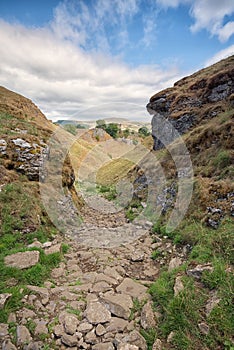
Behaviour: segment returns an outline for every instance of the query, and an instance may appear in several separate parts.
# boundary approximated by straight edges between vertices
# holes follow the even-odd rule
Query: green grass
[[[152,350],[153,345],[156,338],[156,335],[157,333],[155,329],[150,329],[146,331],[147,330],[142,329],[141,328],[140,333],[145,339],[147,344],[147,348],[148,350]]]
[[[207,227],[198,222],[185,220],[177,231],[170,233],[169,238],[174,241],[179,235],[179,242],[176,243],[178,247],[182,244],[190,244],[191,250],[188,256],[187,266],[206,263],[211,263],[213,267],[213,271],[204,271],[202,275],[200,283],[185,274],[186,266],[179,268],[183,283],[185,289],[175,296],[173,288],[178,269],[171,271],[162,271],[157,280],[153,283],[149,289],[155,307],[162,315],[159,321],[157,332],[160,339],[165,340],[173,330],[174,334],[171,345],[173,349],[183,350],[222,349],[232,349],[233,345],[232,341],[232,337],[234,333],[234,310],[233,306],[234,284],[234,277],[231,271],[234,261],[234,227],[233,222],[229,219],[225,219],[216,231]],[[211,291],[216,291],[218,297],[221,300],[206,319],[204,315],[204,310]],[[163,223],[157,222],[153,228],[153,234],[164,235],[165,233]],[[199,329],[198,324],[205,321],[208,325],[210,330],[208,335],[203,335]],[[152,254],[157,257],[157,252]]]
[[[0,286],[0,293],[11,293],[12,295],[8,300],[3,310],[1,309],[0,322],[6,322],[10,312],[14,312],[22,306],[21,300],[27,292],[26,285],[29,284],[42,286],[45,280],[49,278],[51,269],[57,267],[63,256],[59,253],[46,255],[42,249],[33,248],[29,249],[27,245],[33,242],[35,238],[41,242],[51,241],[57,232],[50,222],[40,203],[38,192],[37,184],[26,181],[21,178],[21,182],[17,181],[6,185],[0,193],[0,218],[1,222],[0,231],[0,269],[1,273]],[[16,268],[9,267],[4,264],[4,257],[18,252],[22,252],[28,250],[38,250],[40,253],[40,258],[38,263],[30,268],[21,270]],[[69,249],[65,244],[61,250],[65,252]],[[40,223],[38,220],[38,215],[40,218]]]

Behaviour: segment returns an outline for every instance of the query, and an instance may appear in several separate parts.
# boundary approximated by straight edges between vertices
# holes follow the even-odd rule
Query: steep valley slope
[[[74,168],[81,164],[86,155],[98,142],[90,133],[83,136],[65,159],[62,171],[62,182],[65,198],[60,204],[70,210],[67,221],[73,221],[73,208],[70,204],[71,199],[83,216],[80,230],[90,237],[90,245],[82,244],[74,235],[61,232],[54,226],[41,200],[39,186],[39,174],[44,182],[49,173],[39,173],[42,163],[51,156],[48,140],[57,129],[30,100],[4,88],[0,88],[0,257],[0,346],[6,350],[22,349],[26,350],[67,349],[120,350],[167,350],[232,350],[234,346],[234,315],[233,304],[234,282],[233,273],[234,249],[233,202],[234,197],[233,178],[234,57],[231,57],[181,80],[172,87],[153,96],[147,107],[153,118],[152,123],[154,147],[138,165],[132,168],[128,175],[134,185],[134,198],[123,213],[105,215],[92,208],[85,207],[84,200],[78,196],[74,186],[76,182]],[[193,170],[193,195],[186,214],[178,227],[168,232],[166,225],[175,205],[179,185],[178,176],[174,153],[181,141],[187,147]],[[145,208],[146,220],[137,220],[147,201],[150,177],[162,168],[165,179],[162,196],[156,192],[155,202],[163,212],[159,217],[155,216],[156,204]],[[104,248],[94,244],[94,239],[101,242],[107,233],[112,234],[114,239],[138,231],[139,237],[124,244]],[[104,164],[100,176],[104,180],[109,168]],[[126,162],[113,162],[119,164],[126,176]],[[165,119],[171,121],[174,129],[168,129]],[[181,139],[176,138],[175,128],[181,135]],[[57,177],[56,167],[51,172]]]

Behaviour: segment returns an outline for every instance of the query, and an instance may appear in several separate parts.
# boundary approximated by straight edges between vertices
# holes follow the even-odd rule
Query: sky
[[[89,120],[111,117],[118,117],[149,122],[151,118],[145,107],[150,97],[158,91],[171,86],[179,79],[224,58],[234,54],[234,0],[66,0],[62,1],[52,0],[0,0],[0,85],[17,92],[33,100],[46,116],[54,121],[61,119]]]

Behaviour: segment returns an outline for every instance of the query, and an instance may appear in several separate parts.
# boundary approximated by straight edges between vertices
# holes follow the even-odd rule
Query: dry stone
[[[86,322],[81,323],[78,327],[77,330],[77,331],[83,333],[88,333],[93,327],[90,323]]]
[[[26,327],[22,325],[18,325],[16,331],[17,344],[18,346],[23,345],[30,342],[32,339],[32,338],[29,331]]]
[[[15,254],[9,255],[4,258],[4,261],[7,266],[14,267],[19,269],[23,269],[31,267],[35,265],[39,262],[39,251],[28,251],[24,252],[20,252]]]
[[[92,330],[85,335],[85,342],[89,344],[94,344],[98,343],[98,339],[95,333],[95,330],[94,329]]]
[[[59,244],[53,245],[52,246],[45,249],[44,251],[46,255],[52,254],[55,253],[60,253],[61,249],[61,243],[57,243]]]
[[[76,317],[73,315],[66,315],[65,318],[64,322],[64,326],[66,333],[72,335],[76,332],[79,321],[78,321],[77,317]]]
[[[95,331],[97,336],[101,336],[105,334],[106,332],[106,330],[104,326],[100,324],[98,324]]]
[[[200,330],[201,333],[205,335],[208,335],[210,330],[209,325],[207,323],[203,322],[202,322],[198,324],[198,326]]]
[[[137,282],[136,282],[129,278],[125,278],[121,284],[116,288],[117,292],[121,292],[121,293],[129,295],[134,298],[143,299],[141,298],[146,298],[149,296],[145,293],[147,292],[147,287],[144,286]]]
[[[92,345],[92,350],[114,350],[114,348],[113,343],[109,342],[105,343],[103,343],[97,344],[93,346]]]
[[[174,291],[174,295],[177,296],[182,290],[183,292],[184,286],[182,282],[181,276],[177,276],[175,280]]]
[[[3,309],[6,302],[12,295],[13,294],[7,293],[2,293],[4,294],[0,294],[0,309]]]
[[[78,344],[78,340],[76,336],[74,335],[63,334],[62,338],[61,339],[62,343],[68,346],[69,347],[77,346]]]
[[[121,318],[116,317],[112,317],[110,322],[106,329],[107,332],[117,333],[120,332],[124,332],[128,325],[128,321],[125,320]]]
[[[160,339],[156,339],[153,345],[152,350],[162,350],[162,343]]]
[[[169,264],[168,270],[169,272],[176,268],[177,268],[182,264],[182,260],[178,257],[174,257],[176,258],[172,258]]]
[[[128,295],[122,294],[116,294],[118,293],[113,294],[112,292],[107,292],[102,298],[102,299],[104,303],[113,315],[114,315],[121,318],[128,319],[130,315],[131,311],[131,309],[133,306],[132,298]]]
[[[9,340],[5,340],[2,345],[2,350],[17,350],[17,349],[14,344],[11,344],[13,343]]]
[[[211,272],[213,271],[213,268],[211,264],[208,263],[203,265],[198,265],[193,269],[191,269],[187,270],[187,275],[191,276],[198,280],[201,278],[202,274],[204,271]]]
[[[118,346],[117,350],[139,350],[139,347],[135,345],[126,344],[122,343],[121,342]]]
[[[35,335],[46,334],[48,333],[48,330],[46,326],[46,322],[41,320],[42,321],[37,322],[37,324],[35,330]]]
[[[110,312],[104,305],[97,301],[95,302],[90,302],[85,312],[85,315],[88,321],[92,324],[105,323],[111,320],[111,314]]]
[[[134,330],[128,335],[123,338],[123,343],[125,343],[137,346],[139,349],[140,350],[147,350],[147,344],[145,340],[138,331]]]
[[[0,323],[0,339],[1,337],[3,338],[8,335],[8,325],[3,323]]]
[[[155,328],[156,324],[155,317],[154,313],[152,309],[152,304],[151,302],[147,302],[143,307],[142,309],[141,316],[141,320],[140,320],[142,328],[146,330],[146,329]]]

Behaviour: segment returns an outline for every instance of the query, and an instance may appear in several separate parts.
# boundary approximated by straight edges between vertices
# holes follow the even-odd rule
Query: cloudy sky
[[[51,0],[0,0],[0,84],[24,95],[34,101],[49,119],[75,119],[80,120],[107,117],[122,117],[137,120],[150,121],[151,117],[146,112],[145,105],[154,93],[172,85],[178,79],[234,53],[234,0],[67,0],[63,1]]]

